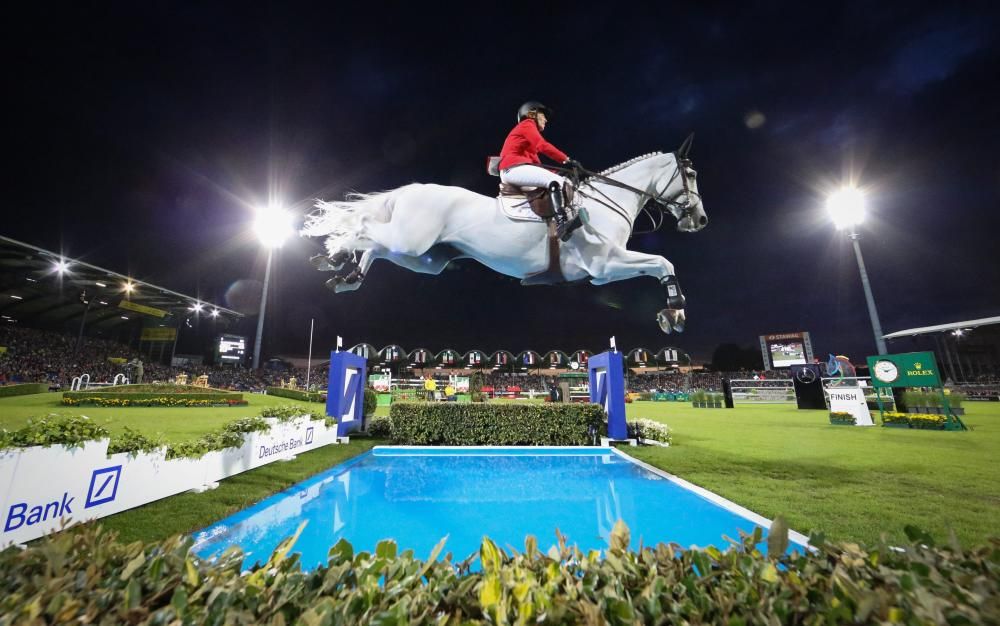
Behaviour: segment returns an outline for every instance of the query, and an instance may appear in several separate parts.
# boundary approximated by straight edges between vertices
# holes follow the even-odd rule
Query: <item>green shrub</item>
[[[907,389],[903,394],[903,402],[907,411],[914,412],[919,408],[928,406],[927,401],[927,394],[917,389]]]
[[[378,395],[376,391],[370,387],[366,387],[364,391],[364,402],[363,406],[364,416],[367,417],[373,415],[377,409],[378,401]]]
[[[389,438],[391,434],[391,422],[388,416],[372,416],[366,420],[366,425],[367,433],[374,437],[385,438]]]
[[[149,453],[166,445],[160,437],[150,438],[126,426],[123,433],[112,436],[108,447],[107,454],[113,454],[127,452],[134,456],[139,452],[144,452]]]
[[[487,401],[488,397],[486,393],[479,391],[470,393],[470,398],[472,402],[479,403],[483,403]]]
[[[959,392],[951,392],[948,396],[949,404],[951,408],[961,408],[965,399],[966,399],[966,394]]]
[[[71,406],[82,404],[96,404],[99,400],[103,406],[125,406],[129,404],[140,406],[143,401],[155,401],[168,405],[164,400],[183,401],[194,401],[196,406],[205,403],[214,403],[225,404],[231,401],[236,402],[244,402],[243,394],[226,392],[215,390],[208,390],[201,392],[172,393],[168,391],[162,392],[137,392],[133,393],[102,391],[95,391],[63,392],[63,404]]]
[[[106,439],[110,436],[107,430],[89,418],[81,415],[55,418],[47,417],[32,419],[23,427],[15,431],[0,431],[0,448],[23,448],[37,446],[48,446],[61,445],[69,447],[81,447],[85,442]]]
[[[395,403],[390,407],[391,437],[394,443],[409,445],[589,445],[594,443],[593,437],[603,423],[604,416],[602,408],[595,404],[573,403],[523,404],[451,403]]]
[[[0,397],[10,397],[24,395],[32,395],[47,392],[49,387],[47,383],[25,383],[21,384],[13,384],[0,386]]]
[[[783,555],[786,536],[773,528],[766,555],[758,548],[759,530],[727,549],[688,549],[662,544],[631,552],[629,530],[620,523],[613,529],[605,556],[568,547],[564,540],[546,552],[534,537],[526,537],[523,551],[509,554],[487,538],[482,543],[475,572],[470,561],[453,562],[440,542],[424,562],[389,540],[379,542],[373,552],[356,551],[343,539],[330,549],[328,564],[305,573],[294,550],[295,536],[283,542],[265,564],[241,573],[242,552],[230,550],[212,562],[191,554],[192,539],[176,537],[156,543],[123,543],[96,524],[51,535],[22,549],[0,552],[0,619],[1,623],[184,624],[421,624],[512,623],[593,624],[847,624],[851,623],[950,624],[995,623],[1000,609],[1000,541],[969,550],[953,543],[938,548],[930,537],[908,528],[911,541],[900,549],[881,543],[870,547],[812,539],[816,551]]]
[[[315,402],[326,402],[325,394],[318,392],[308,392],[294,389],[290,389],[278,387],[267,387],[266,391],[267,395],[282,397],[304,401]]]
[[[279,405],[277,406],[266,407],[259,413],[259,417],[275,418],[282,422],[287,422],[295,418],[303,416],[307,416],[312,420],[316,419],[313,414],[303,407],[296,405]]]

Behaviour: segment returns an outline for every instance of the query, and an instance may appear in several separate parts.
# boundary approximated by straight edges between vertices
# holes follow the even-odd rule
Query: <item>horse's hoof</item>
[[[323,254],[318,254],[310,258],[310,262],[314,267],[316,269],[320,271],[331,271],[335,269],[329,262],[329,260],[327,256]]]
[[[336,291],[338,286],[343,283],[343,278],[338,276],[329,279],[325,282],[325,286],[332,291]]]
[[[657,313],[657,322],[663,332],[669,334],[674,331],[679,333],[684,331],[686,316],[683,309],[663,309]]]
[[[342,277],[343,283],[348,284],[354,284],[359,282],[364,278],[364,274],[361,271],[359,266],[354,266],[353,270],[347,274]]]

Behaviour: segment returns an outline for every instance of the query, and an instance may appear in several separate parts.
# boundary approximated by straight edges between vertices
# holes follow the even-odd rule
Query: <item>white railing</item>
[[[762,404],[774,404],[795,403],[795,397],[793,382],[787,379],[760,380],[750,379],[731,379],[730,384],[734,403],[743,402]]]

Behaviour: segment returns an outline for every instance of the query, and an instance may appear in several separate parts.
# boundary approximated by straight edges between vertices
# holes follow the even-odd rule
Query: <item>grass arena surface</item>
[[[793,529],[806,533],[818,529],[831,539],[871,542],[883,533],[891,540],[903,542],[905,524],[922,527],[943,540],[951,528],[963,544],[982,543],[1000,529],[1000,403],[966,403],[968,433],[829,425],[826,411],[799,411],[788,405],[739,406],[735,409],[696,409],[686,402],[638,402],[626,405],[629,416],[648,418],[668,424],[675,434],[672,448],[622,448],[625,452],[712,491],[769,518],[784,514]],[[347,446],[332,446],[300,455],[294,462],[274,464],[227,479],[218,489],[201,494],[183,494],[108,518],[103,523],[122,532],[124,540],[155,539],[200,528],[382,442],[355,438]],[[246,393],[251,406],[218,408],[130,408],[62,407],[58,393],[0,399],[0,428],[18,428],[31,416],[81,414],[90,416],[115,433],[126,426],[150,435],[159,433],[172,442],[193,439],[233,419],[257,414],[265,406],[298,404],[311,410],[323,410],[320,404]],[[387,414],[389,407],[379,407],[377,414]]]

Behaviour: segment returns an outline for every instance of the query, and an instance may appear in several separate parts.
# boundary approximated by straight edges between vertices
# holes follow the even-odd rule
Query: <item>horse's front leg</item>
[[[684,310],[685,300],[675,275],[673,265],[661,256],[631,251],[624,248],[612,248],[601,260],[600,255],[595,255],[596,261],[591,268],[592,284],[599,285],[640,276],[652,276],[659,279],[666,292],[666,307],[657,313],[657,321],[661,329],[668,334],[673,331],[682,332],[686,321],[686,315]]]

